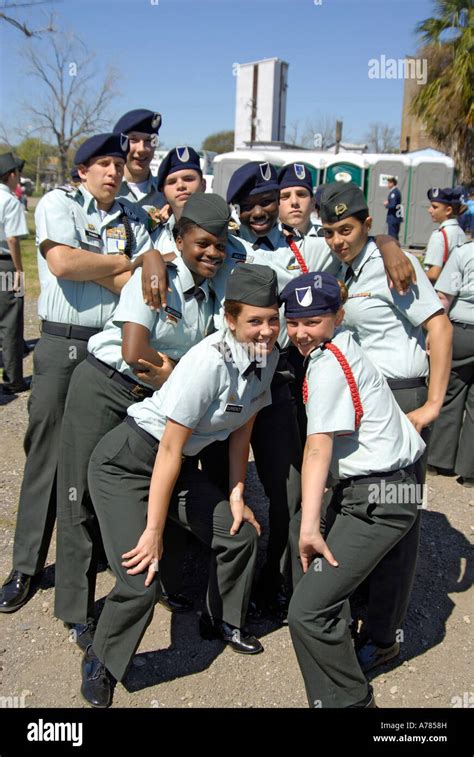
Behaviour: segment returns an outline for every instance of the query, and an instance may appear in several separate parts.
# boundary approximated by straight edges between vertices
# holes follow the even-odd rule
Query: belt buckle
[[[146,388],[136,384],[131,390],[131,394],[132,394],[136,397],[143,399],[147,397],[147,392]]]

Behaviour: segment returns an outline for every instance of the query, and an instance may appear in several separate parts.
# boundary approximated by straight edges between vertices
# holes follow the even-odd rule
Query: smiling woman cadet
[[[84,655],[82,694],[91,705],[108,707],[112,697],[112,675],[121,681],[152,617],[159,588],[155,575],[163,552],[163,532],[167,517],[196,536],[212,549],[207,597],[207,614],[201,618],[201,636],[221,638],[237,652],[251,655],[263,650],[258,640],[242,631],[254,573],[260,527],[243,499],[251,431],[258,411],[271,402],[270,384],[279,357],[276,345],[279,329],[276,274],[266,266],[238,266],[229,277],[225,302],[226,326],[197,345],[184,356],[160,391],[129,410],[127,421],[106,435],[94,450],[89,467],[89,485],[99,521],[107,556],[118,582],[106,600],[93,642]],[[215,441],[229,438],[229,490],[223,493],[188,459]]]
[[[375,241],[369,235],[372,220],[362,191],[353,183],[335,182],[327,185],[321,199],[321,216],[326,238],[335,255],[343,264],[340,276],[346,282],[349,293],[343,324],[349,329],[368,357],[385,376],[398,404],[427,444],[431,425],[441,410],[448,380],[451,355],[452,328],[438,298],[415,257],[409,256],[416,271],[417,283],[404,296],[389,288],[380,252]],[[402,627],[408,606],[415,572],[421,514],[421,508],[415,525],[406,536],[380,563],[370,578],[368,610],[368,631],[360,641],[359,659],[365,671],[399,654]],[[421,506],[426,467],[426,454],[416,466],[417,488],[414,495]],[[429,336],[431,348],[429,364],[426,351],[424,329]]]
[[[374,707],[372,692],[358,663],[349,628],[350,614],[349,597],[380,560],[414,524],[417,512],[417,502],[404,503],[403,488],[415,482],[413,463],[421,456],[425,445],[413,426],[399,408],[382,374],[370,361],[348,331],[334,331],[343,321],[339,283],[332,275],[323,272],[305,274],[287,285],[279,297],[284,304],[289,337],[307,360],[307,397],[308,433],[302,469],[302,512],[292,520],[292,549],[299,553],[305,574],[295,587],[288,614],[289,627],[311,707]],[[336,485],[325,515],[325,539],[320,532],[322,503],[329,472]],[[398,494],[390,499],[390,504],[382,502],[381,492],[387,486]]]
[[[226,202],[219,195],[202,193],[191,196],[176,229],[176,241],[182,255],[168,265],[169,291],[167,308],[155,313],[143,302],[140,270],[136,272],[124,288],[117,310],[101,332],[89,341],[87,359],[74,371],[67,399],[61,434],[58,473],[58,515],[55,614],[76,631],[76,640],[83,649],[90,641],[94,626],[94,594],[97,565],[98,528],[87,486],[87,469],[90,457],[96,445],[105,434],[124,420],[129,406],[150,395],[166,381],[177,361],[193,346],[214,330],[213,321],[216,300],[208,288],[208,282],[216,273],[223,260],[230,214]],[[178,594],[180,572],[167,561],[170,575],[166,574],[166,596],[159,598],[170,610],[187,610],[191,604]]]

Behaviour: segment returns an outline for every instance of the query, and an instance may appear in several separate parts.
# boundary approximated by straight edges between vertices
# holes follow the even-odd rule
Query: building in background
[[[418,94],[420,85],[415,77],[406,77],[404,80],[404,85],[402,118],[400,142],[400,151],[403,153],[416,151],[428,148],[439,149],[439,146],[432,137],[427,134],[422,121],[411,113],[411,102],[415,95]],[[406,61],[417,60],[412,56],[407,56]]]
[[[284,142],[285,137],[286,117],[287,81],[289,64],[277,58],[273,58],[251,63],[235,64],[236,85],[235,138],[235,150],[244,149],[256,143],[275,142]]]

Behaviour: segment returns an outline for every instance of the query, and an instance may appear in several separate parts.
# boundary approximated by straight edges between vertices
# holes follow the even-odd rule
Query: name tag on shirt
[[[78,238],[81,248],[101,248],[102,244],[102,240],[100,234],[87,229],[76,229],[77,238]]]
[[[359,293],[349,294],[348,299],[358,298],[365,297],[371,297],[371,292],[361,292]]]
[[[164,312],[175,318],[182,319],[182,313],[174,309],[167,305],[165,309],[164,307]]]
[[[232,254],[232,258],[238,261],[244,261],[249,260],[251,259],[247,257],[246,253],[235,252],[233,253]]]
[[[225,412],[237,413],[241,413],[243,409],[243,405],[231,404],[227,404],[225,407]]]

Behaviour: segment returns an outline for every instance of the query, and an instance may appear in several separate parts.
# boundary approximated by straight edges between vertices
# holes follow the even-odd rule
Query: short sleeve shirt
[[[41,292],[38,304],[39,317],[44,320],[101,329],[113,313],[119,297],[93,281],[72,281],[54,276],[40,250],[40,246],[47,240],[71,247],[99,254],[118,254],[126,248],[126,230],[121,216],[125,213],[130,223],[134,239],[132,251],[132,258],[152,247],[151,239],[141,219],[127,200],[116,201],[108,212],[102,217],[95,200],[85,187],[71,187],[66,190],[58,189],[47,193],[39,202],[35,212],[37,255]]]
[[[456,296],[449,312],[449,316],[452,321],[470,324],[474,324],[474,240],[459,246],[453,250],[436,283],[435,289],[440,292]]]
[[[23,207],[17,198],[13,195],[5,184],[0,183],[0,254],[5,255],[10,255],[7,239],[13,237],[20,237],[28,235],[28,228]]]
[[[429,374],[422,323],[442,308],[439,299],[415,256],[406,252],[416,271],[417,282],[404,296],[389,287],[381,253],[373,240],[369,240],[364,248],[351,264],[354,274],[347,282],[349,297],[344,306],[344,326],[351,331],[359,345],[386,377],[401,379],[423,377]],[[344,280],[348,265],[344,265],[338,278]]]
[[[143,302],[140,268],[134,273],[121,292],[120,300],[112,318],[106,324],[102,332],[92,337],[88,343],[88,350],[98,359],[137,381],[137,377],[122,356],[123,327],[126,322],[136,323],[145,327],[150,333],[150,344],[152,348],[167,355],[175,361],[180,360],[187,351],[214,330],[213,323],[215,297],[209,292],[208,282],[204,281],[198,289],[202,290],[204,298],[200,302],[192,294],[196,289],[192,275],[180,257],[174,263],[167,265],[170,291],[167,296],[167,307],[157,312],[152,310]]]
[[[276,346],[263,363],[260,378],[253,372],[244,376],[251,362],[247,352],[232,336],[228,330],[222,330],[209,336],[186,353],[162,388],[151,397],[129,408],[128,413],[138,425],[157,439],[161,440],[167,420],[171,419],[193,430],[183,449],[184,454],[190,456],[196,455],[204,448],[215,441],[224,440],[235,430],[242,426],[261,409],[271,403],[270,385],[280,355]]]
[[[415,462],[423,453],[425,444],[397,403],[382,373],[369,359],[347,330],[339,330],[331,340],[342,352],[349,364],[359,392],[363,413],[359,428],[355,429],[355,410],[348,382],[337,358],[328,350],[315,349],[310,355],[307,369],[308,399],[306,410],[308,421],[307,436],[318,433],[334,433],[333,453],[330,468],[331,476],[337,480],[403,468]]]
[[[432,232],[430,237],[425,255],[424,262],[424,266],[437,266],[442,267],[445,256],[445,240],[442,228],[446,234],[448,243],[448,257],[456,246],[463,244],[466,240],[465,234],[459,225],[457,219],[449,219],[440,224],[440,228]]]

